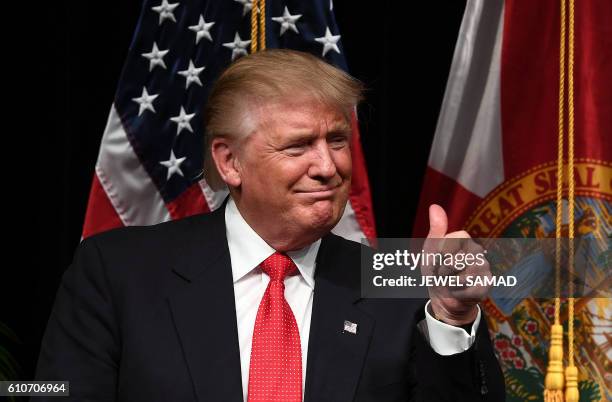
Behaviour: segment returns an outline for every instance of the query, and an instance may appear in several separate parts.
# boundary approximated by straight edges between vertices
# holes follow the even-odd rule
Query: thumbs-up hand
[[[431,300],[431,307],[436,318],[451,325],[463,325],[473,322],[476,318],[478,311],[476,304],[487,296],[488,287],[482,286],[466,286],[465,278],[469,276],[477,276],[488,277],[492,276],[489,264],[485,259],[485,264],[463,264],[449,267],[445,265],[421,265],[422,276],[457,276],[458,282],[464,286],[456,286],[454,282],[448,281],[446,286],[430,286],[428,289]],[[455,256],[462,255],[483,253],[484,249],[472,239],[466,231],[447,233],[448,227],[448,221],[447,214],[441,206],[432,203],[429,209],[429,215],[430,229],[423,248],[426,253],[440,253],[445,256],[450,254]]]

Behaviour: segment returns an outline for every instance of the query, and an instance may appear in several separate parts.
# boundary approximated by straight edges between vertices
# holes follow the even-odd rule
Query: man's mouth
[[[314,188],[310,189],[301,190],[297,190],[296,193],[316,198],[328,198],[333,197],[340,185],[335,186],[331,186]]]

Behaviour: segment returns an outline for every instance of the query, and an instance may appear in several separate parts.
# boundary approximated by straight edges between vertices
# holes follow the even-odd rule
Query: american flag
[[[213,191],[201,176],[203,161],[203,143],[202,110],[212,84],[224,68],[235,59],[249,53],[253,4],[251,0],[191,0],[187,1],[145,0],[102,139],[89,199],[83,232],[83,237],[116,227],[136,225],[148,225],[210,211],[220,206],[228,191]],[[347,70],[339,30],[335,20],[332,1],[269,1],[265,2],[267,48],[289,48],[310,52],[323,58],[340,68]],[[350,200],[343,217],[334,232],[350,239],[375,238],[375,230],[369,188],[356,120],[354,118],[353,153],[353,178]]]

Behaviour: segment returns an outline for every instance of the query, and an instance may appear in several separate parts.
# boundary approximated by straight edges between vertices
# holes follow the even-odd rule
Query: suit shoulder
[[[340,250],[350,252],[359,252],[364,245],[358,242],[350,240],[335,234],[331,233],[326,236],[325,240],[333,247]]]
[[[199,215],[149,226],[134,226],[115,229],[89,237],[80,244],[75,253],[75,258],[81,253],[97,256],[108,275],[115,277],[131,277],[165,275],[174,266],[196,250],[201,249],[211,250],[210,244],[223,242],[225,238],[223,214],[212,214]]]
[[[318,266],[317,271],[321,269],[325,271],[325,275],[331,278],[335,278],[348,284],[358,287],[360,278],[360,268],[362,256],[364,252],[369,252],[370,248],[362,244],[330,233],[323,238],[319,255],[318,262],[322,263],[322,266]]]
[[[360,243],[352,240],[349,240],[340,236],[331,233],[324,238],[326,248],[345,259],[348,257],[352,258],[359,259],[362,253],[370,253],[374,251],[369,245]]]
[[[200,214],[184,218],[160,223],[152,225],[140,226],[129,226],[116,228],[90,236],[82,241],[93,243],[105,248],[108,247],[119,246],[124,250],[131,245],[136,245],[140,243],[153,244],[150,242],[162,242],[166,244],[169,242],[179,242],[183,236],[188,236],[190,232],[197,228],[200,230],[206,230],[206,226],[211,224],[211,219],[210,214]]]

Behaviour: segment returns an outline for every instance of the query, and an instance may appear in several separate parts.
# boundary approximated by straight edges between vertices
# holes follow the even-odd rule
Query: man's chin
[[[308,217],[309,226],[314,230],[319,231],[330,231],[337,223],[341,219],[341,214],[338,207],[330,200],[321,200],[308,207],[308,212],[303,215],[304,218]]]

